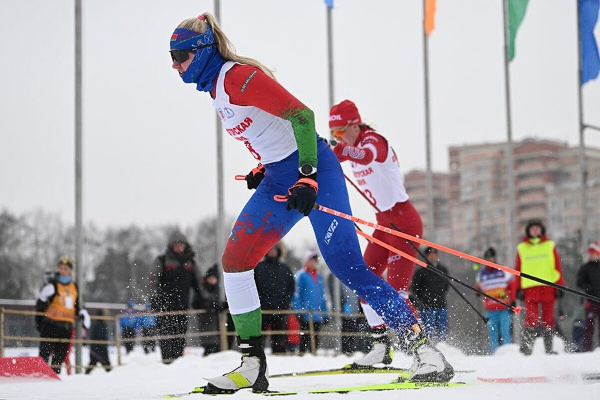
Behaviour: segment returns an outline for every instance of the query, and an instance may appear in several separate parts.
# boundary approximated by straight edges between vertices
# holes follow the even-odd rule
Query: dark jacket
[[[429,271],[430,267],[417,269],[413,275],[410,289],[411,291],[418,301],[417,306],[421,305],[422,308],[427,309],[437,309],[446,308],[446,298],[449,287],[447,279],[433,272]],[[443,265],[438,263],[435,267],[446,274],[449,270]]]
[[[271,310],[275,310],[290,309],[290,303],[295,291],[295,282],[293,274],[289,266],[281,262],[276,258],[266,257],[263,261],[258,264],[254,270],[254,274],[262,309]]]
[[[598,297],[600,297],[600,261],[589,261],[582,265],[579,270],[577,276],[577,287],[581,288],[588,294]]]
[[[185,310],[189,309],[190,303],[190,290],[194,290],[197,296],[201,296],[199,283],[197,275],[197,266],[194,259],[195,254],[192,250],[184,236],[179,233],[175,233],[170,238],[166,253],[158,257],[156,261],[155,270],[157,285],[157,290],[153,302],[153,309],[156,311],[172,311]],[[173,246],[177,243],[185,243],[186,247],[184,252],[180,254],[173,252]]]
[[[89,339],[93,340],[104,341],[108,341],[108,328],[106,322],[103,320],[98,319],[93,321],[90,329],[88,333]],[[108,359],[107,344],[90,344],[90,352],[95,352],[99,356],[103,358]],[[103,314],[98,313],[99,316]]]

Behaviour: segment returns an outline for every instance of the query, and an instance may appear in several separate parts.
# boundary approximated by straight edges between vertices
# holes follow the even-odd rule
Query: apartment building
[[[576,235],[583,225],[584,218],[587,219],[589,238],[598,239],[600,232],[600,149],[586,148],[587,186],[587,196],[586,213],[581,205],[578,149],[558,141],[539,139],[527,139],[513,144],[515,212],[515,227],[509,227],[509,208],[506,173],[506,143],[492,143],[449,147],[449,173],[434,173],[434,222],[438,241],[478,255],[489,246],[494,246],[501,255],[507,254],[507,246],[510,237],[509,230],[514,228],[518,239],[524,234],[524,227],[529,219],[538,218],[545,221],[553,239]],[[406,184],[413,202],[423,217],[427,222],[425,176],[424,171],[411,171],[406,177]]]

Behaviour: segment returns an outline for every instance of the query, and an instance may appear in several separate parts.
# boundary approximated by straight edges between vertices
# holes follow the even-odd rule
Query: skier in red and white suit
[[[376,210],[376,217],[378,224],[396,229],[413,236],[423,237],[423,225],[420,215],[411,203],[405,188],[395,152],[385,138],[362,121],[356,105],[351,101],[345,100],[331,108],[329,124],[332,135],[340,142],[333,149],[340,162],[350,161],[354,177],[358,186]],[[387,282],[403,296],[411,306],[407,294],[414,268],[414,263],[374,243],[369,243],[364,254],[365,261],[373,271],[381,277],[387,269]],[[375,340],[371,351],[352,365],[356,367],[366,367],[379,363],[390,364],[392,360],[392,350],[385,322],[368,304],[361,302],[366,317]],[[404,239],[376,230],[372,236],[416,258],[417,251]]]

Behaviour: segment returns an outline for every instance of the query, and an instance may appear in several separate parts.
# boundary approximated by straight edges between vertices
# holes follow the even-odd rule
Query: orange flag
[[[436,8],[436,0],[425,0],[425,12],[424,27],[425,31],[428,36],[432,33],[435,27],[435,23],[434,19]]]

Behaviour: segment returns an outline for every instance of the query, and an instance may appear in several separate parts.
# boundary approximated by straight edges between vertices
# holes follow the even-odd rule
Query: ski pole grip
[[[286,202],[288,199],[287,195],[276,195],[273,197],[275,201],[280,202]]]
[[[520,313],[522,309],[522,306],[515,306],[517,307],[513,307],[513,311],[517,314],[521,314]]]
[[[235,180],[242,181],[244,181],[246,179],[246,175],[235,175]]]

